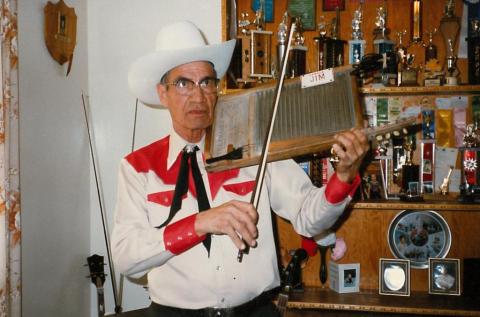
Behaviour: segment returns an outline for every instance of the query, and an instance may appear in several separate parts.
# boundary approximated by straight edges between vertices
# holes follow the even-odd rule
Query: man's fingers
[[[244,202],[235,200],[232,200],[230,203],[234,206],[240,211],[249,217],[254,224],[256,224],[258,220],[258,214],[254,207],[249,203]]]
[[[245,222],[239,221],[235,218],[233,217],[231,218],[230,219],[230,225],[239,236],[250,246],[254,247],[256,244],[255,238],[256,236],[256,227],[251,223],[249,224]]]
[[[246,248],[246,245],[237,233],[233,228],[234,227],[229,227],[225,230],[225,234],[228,235],[238,249],[242,250]]]

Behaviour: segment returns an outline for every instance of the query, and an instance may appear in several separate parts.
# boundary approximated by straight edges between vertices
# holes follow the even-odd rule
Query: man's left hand
[[[369,150],[369,145],[368,140],[365,134],[361,129],[354,128],[349,131],[339,133],[334,136],[335,143],[332,147],[339,160],[336,166],[336,173],[339,180],[350,184],[356,176],[363,159]]]

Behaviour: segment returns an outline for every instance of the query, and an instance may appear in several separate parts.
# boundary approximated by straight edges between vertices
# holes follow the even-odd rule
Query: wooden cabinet
[[[480,236],[477,231],[480,220],[480,205],[469,205],[459,204],[454,201],[432,201],[414,204],[397,201],[357,202],[350,205],[336,235],[346,241],[348,250],[339,263],[360,263],[360,293],[339,294],[329,289],[328,283],[321,285],[319,274],[320,259],[318,254],[310,258],[303,269],[304,293],[294,293],[289,302],[289,307],[292,312],[291,316],[295,316],[296,310],[300,309],[303,317],[304,309],[334,311],[356,311],[385,313],[412,314],[427,314],[469,316],[480,316],[480,298],[473,299],[467,296],[445,296],[428,294],[428,269],[411,269],[411,295],[407,298],[392,296],[378,295],[379,258],[394,258],[390,250],[387,237],[389,225],[396,214],[406,209],[437,211],[448,223],[451,231],[452,242],[448,257],[455,258],[480,258]],[[288,250],[298,248],[300,244],[300,238],[284,220],[277,219],[280,238],[280,247]]]

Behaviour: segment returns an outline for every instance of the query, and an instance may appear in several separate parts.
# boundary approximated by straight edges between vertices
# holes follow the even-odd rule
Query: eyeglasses
[[[185,78],[178,78],[175,82],[169,83],[163,83],[166,85],[175,86],[176,90],[179,94],[189,96],[187,95],[192,95],[196,86],[200,87],[202,91],[206,94],[212,94],[217,92],[219,80],[213,77],[206,77],[199,81],[200,82],[195,82],[189,79]]]

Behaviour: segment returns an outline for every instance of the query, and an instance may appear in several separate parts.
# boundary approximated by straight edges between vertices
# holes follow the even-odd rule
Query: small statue
[[[283,44],[286,40],[288,35],[288,12],[286,11],[283,16],[282,20],[279,25],[278,27],[277,38],[278,42]]]
[[[454,16],[455,2],[454,0],[447,0],[445,7],[445,16],[448,17],[452,17]]]
[[[453,166],[450,166],[450,168],[447,177],[445,177],[442,183],[439,188],[442,195],[447,195],[449,192],[449,186],[451,174],[453,170]]]
[[[303,46],[305,41],[305,39],[303,33],[303,29],[302,22],[300,17],[296,17],[295,19],[296,27],[295,32],[293,35],[293,45],[298,46]]]
[[[405,165],[409,166],[413,165],[412,159],[413,159],[414,144],[412,138],[411,138],[407,136],[404,139],[403,147],[405,151]]]
[[[252,24],[250,20],[249,19],[249,15],[247,12],[243,12],[242,14],[241,12],[241,19],[238,20],[238,27],[241,28],[241,33],[245,35],[246,34],[249,32],[248,29],[248,27]]]
[[[325,37],[327,33],[327,25],[325,21],[325,17],[323,16],[322,15],[319,19],[320,21],[317,26],[318,28],[320,38],[321,37]]]
[[[264,30],[265,28],[265,20],[264,9],[262,3],[263,2],[260,2],[260,6],[258,10],[256,10],[255,14],[256,16],[253,24],[257,26],[257,30]]]
[[[362,10],[362,5],[360,5],[358,9],[354,12],[354,16],[352,22],[352,39],[357,40],[359,40],[363,38],[363,34],[361,30],[362,18],[363,15]]]
[[[381,6],[377,8],[377,14],[375,22],[375,24],[378,29],[385,30],[386,26],[387,11],[385,7],[383,6]]]

